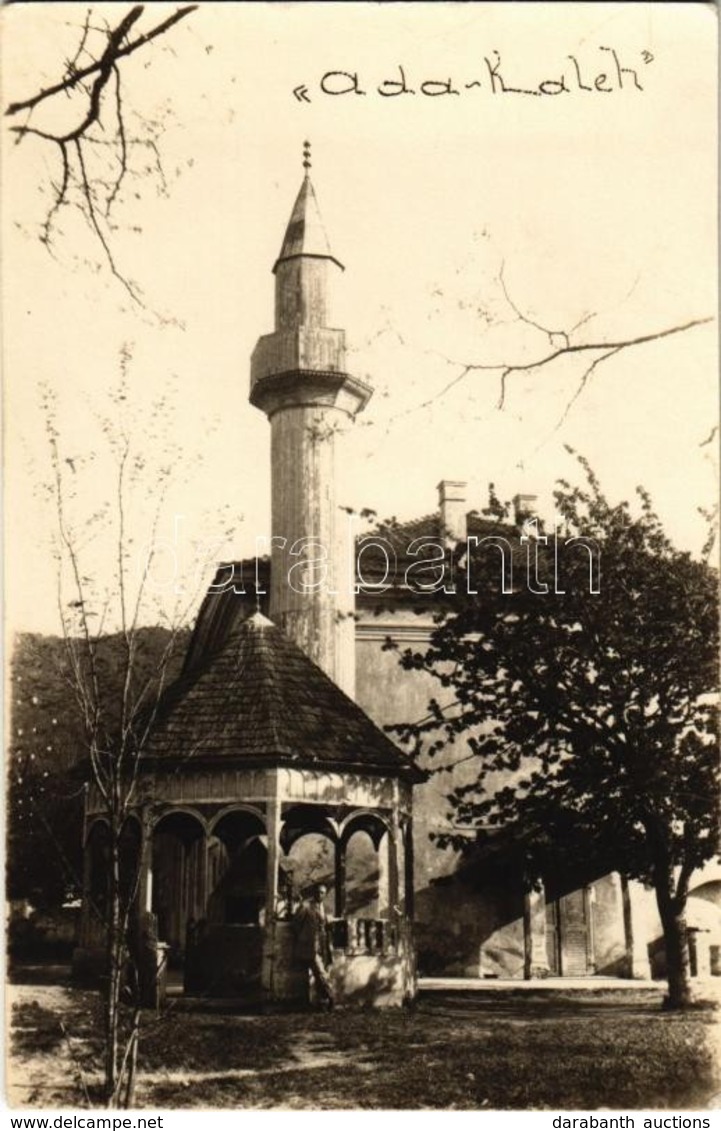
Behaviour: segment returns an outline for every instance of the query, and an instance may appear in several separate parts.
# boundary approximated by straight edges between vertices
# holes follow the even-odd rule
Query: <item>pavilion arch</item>
[[[390,831],[390,824],[385,816],[377,811],[369,809],[360,809],[352,812],[342,822],[340,828],[340,840],[345,846],[356,832],[362,831],[367,833],[371,840],[377,853],[382,838]]]
[[[222,825],[226,818],[232,818],[236,814],[240,817],[247,815],[249,828],[253,825],[253,818],[258,826],[253,828],[249,835],[266,835],[266,821],[264,813],[258,808],[251,805],[238,802],[226,806],[215,813],[208,823],[207,831],[210,836],[219,836],[218,827]]]
[[[110,828],[108,819],[103,816],[93,817],[93,819],[86,828],[85,833],[84,846],[88,845],[92,837],[100,835],[96,830],[102,827],[105,831],[105,835],[110,836]]]
[[[177,816],[182,817],[186,817],[197,823],[201,830],[203,835],[207,835],[207,823],[204,817],[196,810],[189,806],[173,805],[172,807],[164,809],[155,818],[152,824],[152,832],[154,836],[159,830],[162,824]]]
[[[107,908],[110,895],[110,876],[111,830],[108,818],[100,815],[92,821],[86,832],[84,847],[90,896],[97,915],[102,919]],[[120,883],[120,895],[123,905],[137,898],[142,840],[142,825],[136,814],[128,814],[122,825],[118,842]]]
[[[87,828],[84,845],[84,889],[87,893],[88,915],[84,928],[84,945],[104,945],[112,895],[111,882],[112,871],[111,867],[112,835],[109,820],[103,815],[94,818]],[[125,818],[116,847],[119,857],[119,891],[121,914],[132,904],[136,904],[139,888],[142,836],[140,821],[133,815]]]
[[[175,807],[164,812],[155,822],[152,832],[152,888],[151,907],[157,918],[159,936],[170,945],[170,958],[177,959],[184,953],[186,936],[189,924],[205,916],[207,895],[206,888],[206,866],[207,834],[206,823],[199,814],[186,807]]]
[[[334,844],[339,840],[339,831],[338,822],[328,815],[322,806],[301,803],[291,806],[284,811],[282,828],[280,834],[280,846],[285,853],[289,853],[294,843],[303,836],[311,833],[315,833],[325,837]]]
[[[207,899],[205,916],[211,924],[259,925],[264,904],[267,878],[267,840],[265,817],[259,810],[249,805],[235,804],[224,807],[211,821],[207,849],[206,876]]]
[[[298,898],[305,894],[313,883],[324,882],[330,890],[334,887],[335,864],[339,841],[338,822],[330,816],[326,808],[319,804],[295,803],[284,808],[279,836],[279,847],[282,855],[279,860],[278,894],[281,906],[289,910]],[[333,912],[335,904],[329,900],[328,911]]]
[[[386,858],[390,841],[390,825],[385,815],[370,809],[357,809],[350,813],[342,823],[337,865],[338,907],[344,916],[377,919],[386,918],[388,909],[388,868]]]
[[[139,894],[139,887],[143,836],[142,825],[136,814],[132,813],[126,816],[120,831],[118,846],[119,856],[120,898],[123,911],[130,905],[137,905]]]
[[[382,874],[381,856],[377,842],[364,821],[349,827],[339,848],[340,862],[340,873],[336,879],[338,890],[339,910],[344,918],[357,919],[380,919]]]
[[[91,913],[89,928],[91,935],[101,938],[109,903],[109,894],[111,833],[109,823],[106,818],[100,817],[93,820],[87,829],[84,850],[85,885],[88,893],[88,900]]]
[[[315,885],[321,883],[325,885],[329,894],[326,903],[327,913],[334,914],[336,902],[330,897],[335,887],[335,864],[338,843],[327,828],[304,828],[293,840],[286,854],[279,859],[278,893],[280,905],[289,909],[296,906],[298,900],[307,897]]]
[[[87,845],[92,836],[97,835],[96,830],[99,826],[103,828],[107,831],[104,835],[110,836],[110,823],[107,817],[102,814],[93,818],[87,827],[85,834],[84,845]],[[121,838],[125,834],[126,830],[133,829],[139,838],[142,836],[142,825],[139,817],[136,813],[132,812],[126,815],[121,830]]]

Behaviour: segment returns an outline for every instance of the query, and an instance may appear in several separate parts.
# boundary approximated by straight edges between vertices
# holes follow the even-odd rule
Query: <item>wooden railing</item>
[[[387,954],[396,950],[398,941],[398,932],[395,924],[388,920],[363,918],[333,919],[330,924],[332,945],[334,949],[342,950],[349,954]]]

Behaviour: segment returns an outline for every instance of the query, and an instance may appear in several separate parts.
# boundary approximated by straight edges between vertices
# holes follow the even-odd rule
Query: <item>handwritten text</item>
[[[476,75],[442,77],[414,75],[404,64],[398,64],[394,72],[378,81],[353,70],[335,69],[327,70],[318,81],[316,89],[302,82],[293,89],[293,94],[299,102],[310,102],[316,93],[332,97],[373,95],[387,99],[418,95],[431,98],[484,92],[493,95],[516,95],[536,97],[554,97],[566,94],[612,94],[624,91],[643,92],[645,88],[641,78],[643,68],[655,59],[651,52],[644,50],[632,57],[624,57],[614,47],[598,46],[595,60],[569,55],[552,73],[544,72],[541,78],[519,75],[510,63],[506,63],[496,49],[483,58]]]

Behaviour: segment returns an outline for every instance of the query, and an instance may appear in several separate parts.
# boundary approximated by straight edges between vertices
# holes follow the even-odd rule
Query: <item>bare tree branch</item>
[[[119,268],[111,249],[108,225],[111,210],[118,199],[124,181],[130,170],[130,154],[135,146],[150,146],[155,156],[156,169],[164,193],[166,186],[157,144],[160,125],[141,118],[138,137],[128,135],[122,87],[121,61],[161,36],[196,9],[197,5],[183,7],[145,33],[130,41],[128,36],[145,11],[144,5],[136,5],[113,27],[99,28],[91,23],[91,11],[86,15],[74,57],[66,62],[66,72],[61,81],[43,89],[28,99],[10,104],[5,111],[6,117],[24,113],[28,116],[22,124],[10,126],[18,143],[29,135],[58,148],[61,165],[59,182],[51,181],[52,199],[41,229],[41,241],[51,252],[56,219],[61,209],[70,204],[79,206],[99,243],[112,275],[120,282],[136,304],[144,306],[140,291]],[[78,123],[66,132],[55,132],[29,122],[35,108],[59,96],[67,96],[78,93],[85,102]],[[106,145],[110,171],[105,178],[88,165],[89,146],[95,147],[101,142]],[[102,49],[88,66],[78,68],[79,58],[90,53],[89,41],[91,34],[102,37]],[[104,109],[112,101],[112,120],[104,120]],[[104,137],[97,137],[97,131],[104,131]]]
[[[78,126],[64,135],[57,135],[38,130],[27,125],[9,127],[12,131],[18,133],[21,139],[28,132],[45,139],[54,141],[59,144],[77,141],[87,132],[92,124],[99,121],[102,93],[115,67],[116,60],[119,56],[120,46],[130,28],[143,12],[143,6],[138,6],[129,12],[116,28],[108,33],[108,43],[99,61],[91,69],[86,69],[86,74],[97,71],[98,75],[90,89],[89,102],[85,116]],[[72,85],[76,85],[71,74],[59,88],[67,90]],[[6,111],[8,115],[17,111],[11,107]]]
[[[698,447],[703,447],[709,445],[714,439],[718,433],[719,427],[717,424],[711,430],[707,438],[700,443]]]
[[[108,264],[112,273],[126,290],[135,303],[142,305],[142,301],[137,291],[131,283],[118,269],[108,242],[98,220],[96,209],[93,199],[93,194],[88,178],[80,139],[75,139],[75,143],[77,157],[81,178],[81,182],[86,202],[89,221],[105,253]]]
[[[486,369],[505,369],[510,373],[525,372],[540,368],[565,355],[587,352],[604,351],[616,352],[623,349],[659,340],[714,321],[713,315],[703,318],[693,319],[685,323],[662,330],[619,340],[564,345],[553,350],[543,357],[531,362],[491,366],[487,365],[469,366],[469,368]]]
[[[128,154],[122,102],[120,73],[117,66],[113,66],[116,82],[115,91],[116,101],[117,126],[119,145],[119,172],[106,202],[105,213],[109,217],[110,211],[120,189],[127,170],[127,158]]]
[[[600,354],[587,367],[582,374],[578,388],[566,406],[555,430],[561,425],[594,371],[604,361],[626,349],[667,338],[715,321],[713,315],[696,319],[661,330],[637,336],[606,341],[600,340],[587,343],[572,343],[569,336],[574,331],[549,331],[520,315],[521,319],[545,333],[564,337],[564,344],[555,346],[548,352],[529,362],[507,362],[485,363],[462,361],[440,354],[449,365],[459,367],[461,372],[431,397],[391,418],[393,420],[428,407],[442,398],[455,386],[473,372],[497,374],[499,378],[499,395],[495,406],[499,410],[504,409],[508,377],[514,375],[543,369],[562,357],[593,353]]]
[[[574,393],[566,405],[561,416],[552,430],[552,434],[558,431],[565,421],[576,401],[586,386],[590,378],[597,367],[606,360],[620,352],[624,347],[620,346],[616,346],[596,358],[587,366],[582,375],[578,385]]]
[[[31,110],[42,101],[59,93],[70,90],[101,68],[101,61],[98,61],[78,71],[72,70],[62,81],[42,90],[28,99],[10,104],[5,111],[7,117],[25,110]],[[114,56],[116,60],[128,56],[154,39],[168,31],[172,26],[197,9],[197,5],[190,5],[181,9],[150,31],[123,47],[118,47]],[[128,27],[137,20],[144,10],[144,6],[140,5],[133,9],[124,22],[131,16],[133,17]],[[85,29],[81,42],[83,49],[87,36]]]

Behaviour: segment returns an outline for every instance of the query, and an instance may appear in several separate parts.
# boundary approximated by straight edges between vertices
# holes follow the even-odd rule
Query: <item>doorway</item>
[[[593,957],[593,939],[592,906],[588,888],[582,888],[546,902],[546,932],[548,965],[551,975],[567,977],[585,977],[595,973]]]

